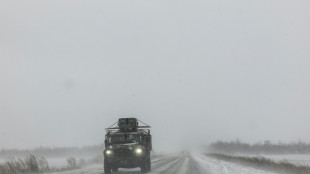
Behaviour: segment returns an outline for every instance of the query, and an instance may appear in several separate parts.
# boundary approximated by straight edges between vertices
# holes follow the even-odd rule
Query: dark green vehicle
[[[117,172],[119,168],[133,168],[140,167],[143,174],[151,170],[151,166],[150,153],[152,149],[152,140],[150,132],[150,126],[142,122],[135,118],[120,118],[118,122],[114,123],[113,125],[106,129],[107,131],[105,138],[104,163],[104,172],[106,173]],[[139,123],[144,125],[140,126],[139,127]]]

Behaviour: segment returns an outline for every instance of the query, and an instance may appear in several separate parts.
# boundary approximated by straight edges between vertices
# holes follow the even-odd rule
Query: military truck
[[[142,173],[146,173],[151,171],[151,166],[150,153],[152,149],[152,138],[150,132],[150,126],[135,118],[119,118],[118,122],[115,123],[108,128],[106,128],[105,142],[104,159],[104,172],[106,173],[117,172],[119,168],[133,168],[140,167]]]

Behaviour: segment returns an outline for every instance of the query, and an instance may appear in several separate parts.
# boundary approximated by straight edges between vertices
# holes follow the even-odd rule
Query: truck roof
[[[143,132],[138,131],[140,132],[111,132],[111,135],[116,135],[129,134],[140,134]]]
[[[107,134],[126,134],[130,133],[143,134],[149,134],[150,136],[150,132],[149,128],[151,128],[150,126],[143,122],[133,117],[129,118],[120,118],[117,122],[110,126],[111,127],[106,128]]]
[[[133,132],[123,132],[116,130],[117,131],[113,130],[107,130],[107,134],[114,135],[130,134],[146,134],[150,135],[150,130],[148,129],[138,129],[137,131]]]

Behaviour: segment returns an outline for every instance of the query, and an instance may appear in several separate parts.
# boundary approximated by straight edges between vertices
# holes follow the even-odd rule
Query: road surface
[[[240,165],[219,160],[201,154],[181,153],[175,154],[156,155],[152,157],[152,171],[148,174],[276,174],[271,172],[270,172]],[[89,166],[85,168],[78,170],[67,172],[60,172],[63,174],[104,174],[103,167],[102,165],[96,165],[92,166]],[[133,169],[121,169],[117,172],[111,172],[114,174],[140,174],[140,168],[135,168]]]

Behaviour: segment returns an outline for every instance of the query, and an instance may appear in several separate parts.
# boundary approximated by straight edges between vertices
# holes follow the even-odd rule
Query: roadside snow
[[[215,159],[201,154],[194,154],[193,157],[200,165],[200,166],[205,168],[205,170],[215,174],[277,174],[275,173],[263,170],[259,170],[254,168],[248,167],[242,165],[234,164],[236,163],[231,163],[220,160]]]
[[[262,157],[273,160],[277,162],[284,161],[297,165],[310,166],[310,155],[303,155],[298,154],[294,155],[262,155]]]

